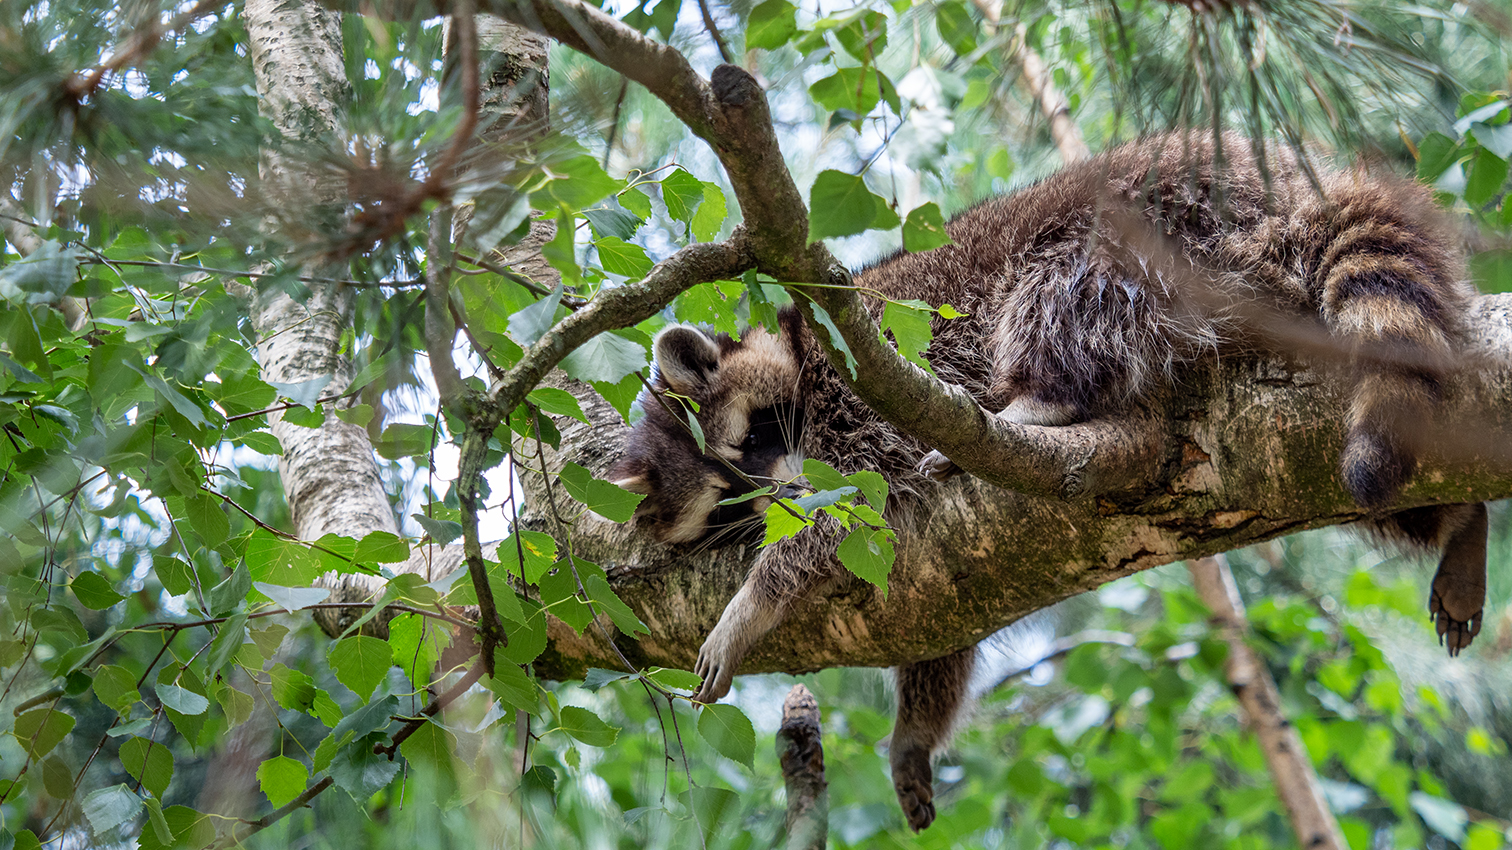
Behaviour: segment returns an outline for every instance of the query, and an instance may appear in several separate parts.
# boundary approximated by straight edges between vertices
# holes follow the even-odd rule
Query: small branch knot
[[[763,94],[759,84],[748,72],[738,66],[730,64],[721,64],[714,69],[711,76],[711,84],[715,98],[723,105],[733,107],[746,107],[751,101],[761,99]]]

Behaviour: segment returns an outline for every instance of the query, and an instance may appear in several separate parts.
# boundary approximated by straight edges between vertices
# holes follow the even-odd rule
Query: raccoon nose
[[[791,499],[798,498],[806,494],[806,489],[790,483],[778,487],[777,491],[773,494],[773,498],[780,499],[786,498]]]

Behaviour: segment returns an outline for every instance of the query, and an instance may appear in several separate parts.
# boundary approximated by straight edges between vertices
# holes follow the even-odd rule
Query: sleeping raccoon
[[[1023,191],[978,205],[947,225],[954,244],[919,254],[899,253],[859,273],[855,284],[893,298],[952,304],[968,316],[936,323],[928,357],[941,379],[966,387],[982,406],[1015,423],[1054,426],[1118,414],[1179,377],[1183,365],[1217,353],[1291,349],[1283,329],[1308,328],[1350,361],[1353,387],[1340,472],[1345,488],[1364,509],[1387,505],[1414,470],[1419,430],[1436,409],[1472,288],[1461,280],[1461,262],[1427,190],[1409,181],[1349,171],[1323,173],[1315,184],[1287,151],[1269,151],[1262,168],[1246,139],[1177,134],[1132,143],[1073,167]],[[721,501],[767,486],[792,489],[807,457],[847,472],[871,468],[886,477],[892,493],[887,517],[902,533],[921,524],[934,483],[959,471],[948,459],[883,421],[850,391],[794,308],[787,309],[775,329],[752,329],[737,341],[683,325],[669,326],[655,340],[656,377],[611,480],[646,497],[638,512],[639,525],[666,543],[716,545],[750,539],[771,497],[721,505]],[[814,527],[765,548],[699,653],[700,701],[722,698],[745,653],[799,601],[840,574],[837,525],[823,516]],[[970,649],[898,669],[898,716],[890,756],[897,795],[912,829],[933,821],[931,754],[944,743],[963,700],[975,653]],[[1454,654],[1478,632],[1484,591],[1486,516],[1482,504],[1415,509],[1377,518],[1374,529],[1395,540],[1444,551],[1429,608]],[[706,442],[700,453],[675,394],[691,401]],[[1197,273],[1173,273],[1172,257]],[[1138,231],[1159,233],[1155,248]]]

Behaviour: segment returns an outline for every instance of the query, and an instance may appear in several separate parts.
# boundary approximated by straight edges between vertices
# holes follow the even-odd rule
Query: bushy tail
[[[1345,486],[1361,507],[1377,508],[1391,501],[1416,469],[1419,449],[1428,436],[1460,335],[1460,322],[1472,290],[1463,280],[1459,254],[1425,188],[1400,180],[1374,180],[1361,184],[1354,175],[1340,175],[1326,193],[1331,203],[1312,223],[1318,236],[1306,261],[1312,266],[1323,317],[1350,360],[1356,375],[1341,466]]]

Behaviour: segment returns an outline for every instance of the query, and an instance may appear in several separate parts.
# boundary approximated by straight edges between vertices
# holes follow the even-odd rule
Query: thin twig
[[[736,61],[726,41],[718,29],[707,0],[698,0],[700,10],[705,27],[715,42],[724,62],[728,64],[735,64]]]

